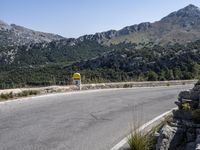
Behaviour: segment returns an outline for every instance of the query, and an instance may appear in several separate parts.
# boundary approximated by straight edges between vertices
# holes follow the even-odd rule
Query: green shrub
[[[124,83],[123,88],[130,88],[132,86],[129,84],[125,84]]]
[[[7,94],[3,94],[3,92],[0,96],[0,99],[7,100],[8,99],[8,95]]]
[[[39,91],[34,90],[30,90],[29,93],[29,95],[35,95],[39,94]]]
[[[155,74],[155,72],[151,70],[152,71],[147,72],[147,80],[150,81],[157,81],[158,80],[158,76],[156,72]]]
[[[186,111],[192,110],[191,109],[190,104],[189,103],[186,103],[182,104],[182,109]]]

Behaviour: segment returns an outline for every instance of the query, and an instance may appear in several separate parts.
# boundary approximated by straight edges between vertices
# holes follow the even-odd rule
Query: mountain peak
[[[196,10],[200,9],[196,6],[192,4],[189,4],[189,5],[183,8],[183,9],[188,10]]]
[[[192,4],[191,4],[187,6],[182,9],[181,8],[178,12],[177,10],[177,13],[183,13],[186,14],[184,13],[191,14],[196,15],[194,14],[199,13],[200,13],[200,9],[196,6]]]
[[[160,20],[164,22],[169,22],[173,21],[178,22],[176,21],[181,22],[189,22],[187,21],[195,23],[196,22],[200,19],[200,9],[196,6],[192,4],[189,5],[177,11],[173,12],[167,16]]]

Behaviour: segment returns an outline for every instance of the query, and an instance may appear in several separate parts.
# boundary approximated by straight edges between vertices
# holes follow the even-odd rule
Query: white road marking
[[[138,130],[141,131],[143,130],[150,125],[156,121],[160,120],[162,118],[172,112],[172,110],[177,109],[175,108],[171,109],[171,110],[164,113],[158,116],[146,123],[141,126]],[[127,137],[126,137],[123,139],[112,148],[109,150],[118,150],[124,146],[127,142]],[[130,136],[129,134],[128,136]]]

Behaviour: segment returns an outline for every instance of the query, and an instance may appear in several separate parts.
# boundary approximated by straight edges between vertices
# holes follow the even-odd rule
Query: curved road
[[[177,98],[178,92],[192,87],[192,85],[186,85],[184,86],[176,86],[162,87],[144,88],[122,89],[117,89],[99,90],[67,93],[46,95],[47,96],[40,96],[7,102],[0,104],[0,150],[108,150],[111,148],[127,135],[132,123],[139,123],[141,124],[150,120],[160,114],[174,107],[175,107],[174,102]]]

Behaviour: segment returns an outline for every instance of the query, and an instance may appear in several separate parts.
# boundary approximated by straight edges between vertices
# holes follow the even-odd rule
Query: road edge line
[[[170,114],[173,110],[177,109],[177,107],[173,108],[171,110],[167,111],[160,115],[154,118],[141,126],[140,126],[138,130],[141,131],[143,130],[155,122],[160,120],[164,118],[162,117],[166,117],[165,116]],[[124,138],[118,143],[113,147],[109,150],[118,150],[124,146],[127,142],[127,137]],[[130,136],[129,134],[128,136]]]

